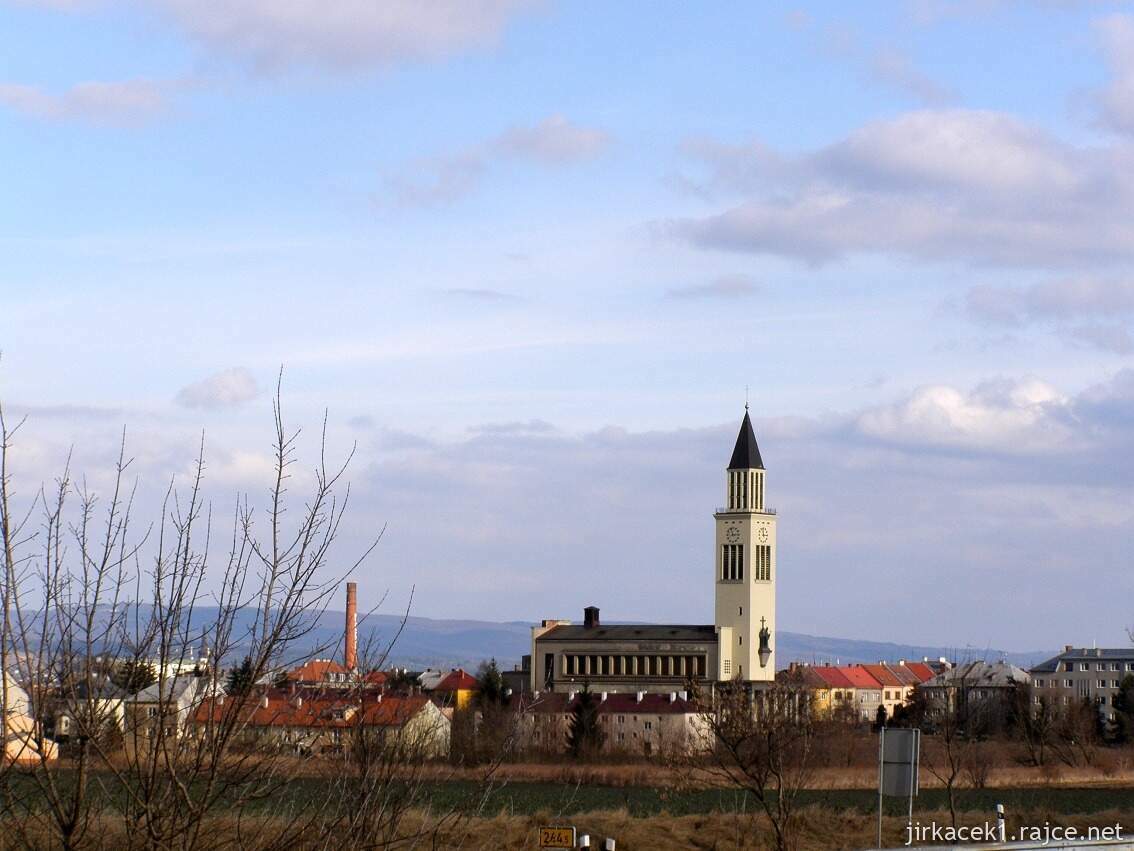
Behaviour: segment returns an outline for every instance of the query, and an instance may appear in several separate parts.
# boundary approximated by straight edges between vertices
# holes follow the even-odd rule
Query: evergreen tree
[[[1125,744],[1134,740],[1134,675],[1128,673],[1121,682],[1119,691],[1113,696],[1114,721],[1110,724],[1109,737],[1115,744]]]
[[[116,667],[111,677],[111,681],[128,694],[132,695],[157,682],[158,677],[155,668],[145,660],[137,659],[129,659]]]
[[[481,705],[503,704],[505,700],[505,684],[494,658],[487,662],[482,662],[477,670],[478,692],[478,700]]]
[[[887,711],[884,705],[879,705],[873,726],[875,733],[886,727],[888,718]]]
[[[598,706],[588,684],[584,682],[582,690],[577,696],[570,718],[567,739],[568,751],[576,758],[586,758],[595,754],[601,749],[604,739],[604,735],[599,725]]]
[[[245,695],[250,691],[254,683],[254,671],[251,656],[246,656],[240,665],[230,669],[226,679],[226,692],[231,695]]]

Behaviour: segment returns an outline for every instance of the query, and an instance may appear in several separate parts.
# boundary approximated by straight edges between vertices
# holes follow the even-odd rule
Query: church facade
[[[776,512],[765,503],[765,470],[747,409],[727,468],[725,505],[716,509],[713,580],[715,592],[714,623],[688,625],[618,624],[602,625],[598,607],[586,607],[582,624],[549,619],[532,629],[531,686],[532,691],[577,692],[585,681],[596,692],[679,692],[691,681],[716,682],[723,681],[770,682],[775,674],[775,652]]]

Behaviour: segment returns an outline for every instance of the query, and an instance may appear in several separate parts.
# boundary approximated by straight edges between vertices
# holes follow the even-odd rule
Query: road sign
[[[883,813],[883,796],[898,797],[908,797],[909,807],[909,822],[912,827],[913,798],[918,794],[918,775],[920,744],[920,730],[882,727],[880,731],[879,768],[878,848],[881,848]]]
[[[880,794],[893,797],[911,797],[918,795],[918,776],[920,731],[915,729],[883,728],[881,733]]]
[[[576,834],[574,827],[540,827],[539,832],[539,848],[574,849]]]

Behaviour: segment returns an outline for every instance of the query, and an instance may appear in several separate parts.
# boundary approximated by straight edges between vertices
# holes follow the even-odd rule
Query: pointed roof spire
[[[765,469],[763,464],[746,403],[746,409],[732,456],[728,465],[728,470],[749,469]]]

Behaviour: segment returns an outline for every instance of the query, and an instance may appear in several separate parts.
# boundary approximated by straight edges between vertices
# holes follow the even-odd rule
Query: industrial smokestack
[[[354,671],[357,667],[357,582],[348,582],[346,588],[347,597],[346,606],[345,643],[344,665],[349,671]]]

